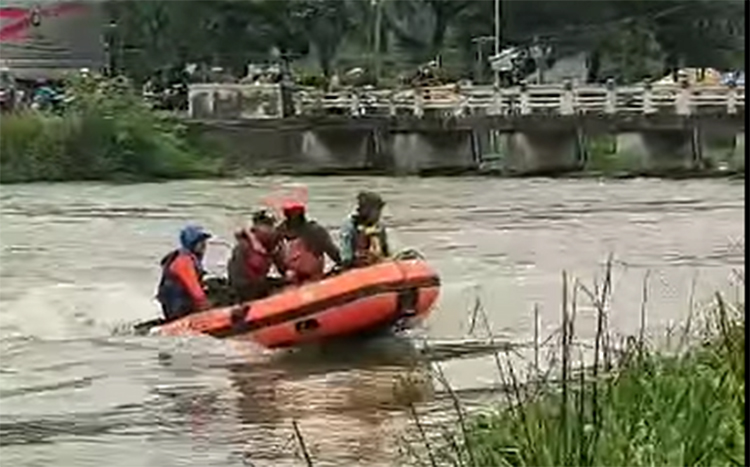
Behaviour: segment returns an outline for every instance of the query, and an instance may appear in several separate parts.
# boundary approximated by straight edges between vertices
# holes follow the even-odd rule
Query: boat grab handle
[[[250,305],[243,305],[232,309],[230,313],[230,318],[232,326],[238,326],[245,322],[246,315],[250,309]]]
[[[419,295],[419,288],[411,288],[399,291],[397,298],[397,311],[399,316],[407,316],[415,314],[418,303]]]
[[[303,321],[299,321],[295,323],[295,327],[296,331],[300,333],[314,331],[320,327],[318,320],[314,318],[308,319]]]

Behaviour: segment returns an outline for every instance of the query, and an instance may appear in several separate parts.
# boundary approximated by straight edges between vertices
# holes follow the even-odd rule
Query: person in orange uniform
[[[283,279],[268,277],[273,265],[283,277],[284,269],[283,259],[281,255],[280,238],[275,229],[276,220],[273,215],[265,211],[258,211],[253,215],[251,227],[235,233],[236,243],[227,266],[229,283],[238,299],[243,302],[258,299],[268,295],[272,290],[283,284]]]
[[[158,287],[157,298],[161,305],[166,320],[172,320],[180,318],[196,311],[204,310],[210,306],[203,287],[203,278],[205,272],[201,263],[206,250],[207,241],[212,235],[199,226],[189,225],[181,230],[179,237],[181,247],[169,253],[161,260],[162,274]]]
[[[326,255],[339,267],[342,263],[340,253],[327,230],[314,221],[307,219],[305,205],[295,202],[288,202],[283,207],[284,221],[280,224],[278,229],[283,239],[283,250],[285,277],[289,283],[298,284],[305,282],[318,280],[324,277],[325,257]]]

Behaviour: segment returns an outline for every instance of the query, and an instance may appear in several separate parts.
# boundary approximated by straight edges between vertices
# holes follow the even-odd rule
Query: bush
[[[71,99],[60,114],[30,110],[3,116],[0,122],[0,182],[58,181],[81,180],[134,180],[180,178],[212,175],[218,172],[218,161],[201,154],[187,142],[184,127],[174,118],[155,113],[134,91],[124,79],[106,80],[95,77],[78,77],[67,84],[66,93]]]

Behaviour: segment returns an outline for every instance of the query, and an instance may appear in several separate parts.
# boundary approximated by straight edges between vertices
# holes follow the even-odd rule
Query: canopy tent
[[[702,69],[698,68],[684,68],[677,71],[678,81],[680,77],[685,77],[690,85],[709,85],[709,86],[722,84],[722,73],[712,68],[706,68]],[[670,73],[655,83],[657,84],[675,84],[674,74]]]

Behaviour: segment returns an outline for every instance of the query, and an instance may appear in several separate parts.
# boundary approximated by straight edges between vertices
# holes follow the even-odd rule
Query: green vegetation
[[[745,373],[744,304],[729,305],[719,293],[702,323],[687,323],[677,351],[655,350],[646,344],[643,335],[627,339],[624,349],[614,352],[604,329],[605,318],[603,294],[589,294],[598,314],[596,346],[603,356],[593,367],[572,369],[575,306],[564,306],[560,359],[562,377],[559,382],[542,377],[523,384],[512,367],[496,362],[507,393],[501,406],[476,415],[463,415],[459,406],[459,427],[451,430],[442,442],[428,442],[424,435],[422,453],[414,458],[423,465],[489,466],[593,466],[612,465],[647,466],[735,466],[745,465],[744,445],[745,411]],[[702,331],[694,343],[689,340],[691,326]],[[641,312],[642,325],[645,315],[645,299]]]
[[[140,82],[158,73],[175,73],[189,63],[219,66],[242,77],[249,62],[260,63],[279,58],[277,53],[290,59],[297,71],[327,75],[362,66],[368,74],[379,68],[379,78],[393,78],[439,56],[449,78],[470,77],[477,82],[491,78],[487,61],[477,64],[477,38],[494,36],[495,1],[489,0],[276,0],[202,0],[179,2],[146,0],[135,2],[119,1],[105,4],[112,22],[118,26],[110,31],[113,57],[117,69]],[[623,82],[664,76],[668,70],[682,66],[726,68],[744,68],[744,2],[737,0],[614,0],[597,2],[577,0],[543,0],[531,2],[500,0],[502,46],[531,44],[536,39],[552,48],[553,59],[584,51],[590,60],[590,79],[598,82],[612,76]],[[482,57],[493,55],[493,45],[491,40],[482,42]]]
[[[587,170],[610,174],[622,171],[632,170],[638,167],[638,161],[634,161],[623,154],[618,154],[615,135],[604,135],[593,138],[588,138],[585,140],[586,162],[585,166]]]
[[[207,176],[218,174],[219,164],[215,159],[206,157],[200,147],[190,140],[185,128],[173,118],[162,116],[151,110],[124,80],[105,80],[89,77],[71,81],[67,89],[71,99],[59,113],[30,110],[3,116],[0,122],[0,182],[96,180],[147,180]]]

